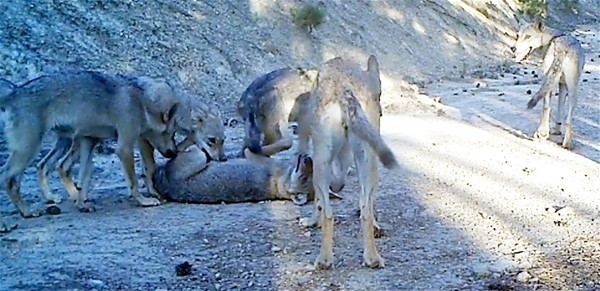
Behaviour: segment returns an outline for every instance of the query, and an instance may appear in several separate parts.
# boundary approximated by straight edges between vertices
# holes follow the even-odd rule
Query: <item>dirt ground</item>
[[[415,98],[387,98],[381,132],[398,157],[402,168],[394,172],[380,170],[380,189],[376,204],[378,219],[386,234],[376,242],[386,262],[386,268],[374,270],[361,267],[362,255],[356,177],[352,174],[342,200],[333,200],[335,219],[335,269],[316,272],[312,267],[320,241],[320,230],[302,228],[297,221],[311,213],[313,204],[299,207],[289,202],[219,205],[186,205],[172,203],[150,208],[137,207],[127,193],[119,162],[114,155],[98,155],[95,160],[94,183],[90,197],[96,201],[97,212],[80,214],[69,201],[62,202],[60,215],[21,219],[4,194],[0,198],[0,213],[20,225],[13,232],[0,235],[0,290],[399,290],[600,290],[600,33],[597,26],[579,26],[575,34],[588,50],[574,126],[575,148],[569,152],[552,143],[529,140],[537,125],[541,104],[533,110],[525,110],[526,102],[539,87],[539,69],[533,64],[482,69],[477,74],[460,76],[460,67],[454,77],[424,84]],[[30,167],[23,178],[21,191],[28,202],[40,201],[34,167]],[[227,151],[234,155],[240,145],[242,127],[228,128]],[[191,275],[176,277],[175,266],[186,261],[192,264]],[[402,85],[383,87],[385,95],[403,95],[394,91]],[[67,197],[54,175],[51,188]],[[409,70],[416,70],[424,60],[414,60]],[[384,77],[386,85],[402,67]],[[357,9],[350,19],[343,20],[350,23],[363,10]],[[241,82],[227,89],[233,92],[246,83]],[[387,68],[396,66],[391,57]],[[344,5],[338,0],[327,5]],[[399,16],[397,22],[408,21]]]

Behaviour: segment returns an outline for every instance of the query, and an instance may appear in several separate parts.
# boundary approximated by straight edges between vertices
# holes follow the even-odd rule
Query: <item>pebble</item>
[[[275,252],[279,252],[283,249],[282,248],[277,246],[273,246],[271,249],[271,251]]]
[[[94,279],[89,279],[88,282],[88,284],[94,288],[98,288],[104,286],[104,282],[100,280]]]
[[[520,282],[527,282],[532,276],[526,271],[522,271],[517,275],[516,280]]]

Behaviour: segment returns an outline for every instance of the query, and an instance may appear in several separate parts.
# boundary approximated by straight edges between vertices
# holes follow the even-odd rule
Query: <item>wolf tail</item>
[[[262,131],[256,120],[256,108],[249,108],[246,118],[245,129],[245,133],[247,137],[247,144],[244,146],[247,148],[253,153],[261,155],[264,155],[261,145],[261,137]]]
[[[549,94],[551,94],[552,89],[556,86],[560,79],[561,75],[561,70],[563,63],[564,57],[555,56],[553,61],[547,73],[546,73],[540,89],[529,101],[527,104],[527,109],[531,109],[535,107],[539,101],[539,100],[543,98]]]
[[[346,117],[351,131],[359,138],[367,142],[376,153],[382,163],[386,168],[390,169],[398,167],[398,163],[394,154],[387,144],[385,142],[379,133],[369,121],[358,100],[350,90],[345,90],[343,98],[343,105],[348,115]]]

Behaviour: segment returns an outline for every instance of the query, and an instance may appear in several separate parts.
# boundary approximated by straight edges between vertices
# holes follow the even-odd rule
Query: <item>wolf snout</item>
[[[164,157],[168,159],[172,159],[176,158],[177,154],[176,152],[170,149],[165,152]]]
[[[511,48],[510,46],[510,49],[513,53],[516,52],[516,47],[512,46]]]

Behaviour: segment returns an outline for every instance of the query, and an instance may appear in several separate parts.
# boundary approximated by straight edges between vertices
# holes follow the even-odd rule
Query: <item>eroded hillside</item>
[[[234,99],[255,76],[283,66],[314,66],[331,57],[340,55],[365,60],[369,53],[379,56],[384,74],[384,99],[411,93],[408,83],[428,81],[446,75],[453,75],[501,62],[507,55],[509,41],[516,23],[513,13],[517,8],[513,1],[493,1],[490,5],[482,1],[324,1],[326,21],[310,35],[293,27],[289,10],[304,1],[229,0],[225,1],[142,1],[126,0],[69,1],[45,0],[32,2],[18,0],[0,2],[0,76],[18,83],[52,70],[85,68],[127,72],[132,71],[157,76],[164,76],[179,83],[186,89],[205,98],[220,101]],[[229,109],[233,102],[219,102]]]

